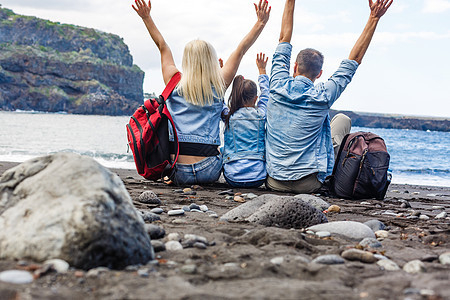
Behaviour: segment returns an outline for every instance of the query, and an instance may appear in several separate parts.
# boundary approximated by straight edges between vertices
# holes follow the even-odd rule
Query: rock
[[[184,193],[192,192],[192,189],[190,188],[184,188],[183,190],[183,194]]]
[[[110,269],[106,267],[99,267],[91,269],[86,273],[87,278],[88,277],[97,277],[101,274],[106,273],[110,271]]]
[[[445,208],[442,206],[432,206],[432,209],[435,210],[442,210]]]
[[[139,196],[138,201],[145,204],[153,204],[160,205],[161,203],[161,201],[156,194],[152,191],[145,191]]]
[[[46,260],[43,264],[44,266],[47,265],[51,266],[55,271],[59,273],[63,273],[67,272],[70,266],[69,265],[66,261],[59,259],[53,259],[49,260]]]
[[[208,244],[208,242],[206,238],[205,237],[192,234],[185,234],[184,239],[187,240],[192,240],[196,242],[200,242],[206,244]]]
[[[161,208],[154,208],[149,211],[155,214],[160,214],[164,212],[165,211]]]
[[[387,260],[388,258],[380,254],[374,254],[374,257],[378,260]]]
[[[307,230],[311,230],[315,232],[322,231],[329,231],[332,235],[336,235],[350,240],[359,241],[365,238],[375,238],[375,234],[368,226],[358,222],[350,221],[335,221],[337,222],[332,222],[324,224],[321,224],[309,227]]]
[[[179,234],[177,233],[170,233],[167,235],[167,239],[170,241],[180,241],[181,239]]]
[[[281,196],[270,194],[265,194],[260,196],[233,209],[224,214],[220,219],[226,221],[237,221],[235,222],[243,221],[269,200],[272,199],[276,199]]]
[[[43,261],[57,257],[64,260],[74,267],[87,270],[99,266],[105,266],[116,269],[139,263],[144,264],[155,256],[142,219],[137,212],[123,183],[118,176],[92,159],[71,153],[58,153],[27,161],[5,172],[0,179],[0,255],[1,259],[31,259],[35,261]],[[11,226],[7,224],[20,224],[20,226]]]
[[[190,195],[194,195],[198,194],[194,191],[190,191],[186,192],[183,192],[183,195],[190,196]]]
[[[176,251],[183,250],[183,247],[180,242],[171,240],[165,243],[165,247],[167,251]]]
[[[314,207],[320,211],[323,211],[330,207],[330,204],[318,197],[312,195],[306,194],[299,194],[293,197],[300,199],[304,202]]]
[[[187,206],[183,206],[182,209],[186,212],[190,212],[191,209]]]
[[[184,193],[183,189],[175,189],[174,188],[173,193],[181,193],[179,194]]]
[[[337,255],[322,255],[312,260],[312,263],[323,264],[329,265],[338,264],[344,264],[345,262],[343,258]]]
[[[151,243],[153,248],[155,252],[159,252],[164,251],[166,250],[165,245],[162,241],[156,240],[152,240]]]
[[[181,272],[187,274],[195,274],[197,272],[197,268],[195,264],[189,264],[182,266],[180,269]]]
[[[421,212],[420,211],[412,210],[410,212],[411,216],[415,216],[419,217],[421,214]]]
[[[194,248],[201,249],[207,249],[207,245],[203,244],[205,243],[199,242],[195,242],[193,245]]]
[[[316,232],[315,235],[320,238],[330,237],[331,235],[331,233],[327,231],[318,231],[320,232]]]
[[[334,212],[339,213],[341,212],[341,208],[338,206],[336,205],[332,205],[326,209],[328,210],[326,211],[330,212]]]
[[[389,236],[389,232],[384,230],[379,230],[375,232],[375,235],[377,239],[385,239]]]
[[[439,256],[435,254],[428,254],[424,256],[420,259],[420,260],[424,262],[432,262],[436,260],[438,260]]]
[[[357,249],[348,249],[350,250],[346,250],[340,255],[344,258],[348,260],[355,261],[360,261],[366,263],[373,263],[377,261],[377,260],[371,252],[361,250]]]
[[[419,218],[421,220],[428,220],[431,218],[429,216],[422,214],[421,214]]]
[[[200,210],[200,206],[196,205],[198,204],[192,203],[189,205],[189,207],[192,211],[193,209]]]
[[[145,224],[145,228],[151,239],[151,240],[156,239],[160,239],[164,237],[165,235],[165,230],[162,228],[156,225],[150,224]]]
[[[284,257],[280,256],[279,257],[275,257],[270,260],[271,263],[277,265],[281,265],[284,261]]]
[[[175,216],[184,215],[185,213],[186,212],[182,209],[177,209],[175,210],[169,210],[168,213],[169,216]]]
[[[250,200],[254,199],[258,197],[259,196],[253,193],[248,193],[245,198],[246,198]]]
[[[415,274],[425,272],[426,270],[425,266],[423,262],[419,260],[414,260],[407,263],[403,266],[403,270],[408,273]]]
[[[228,190],[219,192],[218,195],[225,195],[234,196],[234,191],[231,189]]]
[[[190,212],[203,213],[204,213],[204,212],[198,209],[191,209]]]
[[[218,218],[218,215],[215,213],[211,214],[209,214],[209,217],[214,218]]]
[[[239,196],[234,196],[234,201],[237,202],[241,203],[245,203],[246,201],[243,197]]]
[[[388,259],[383,259],[385,260],[378,260],[376,264],[383,268],[384,270],[391,271],[395,271],[400,270],[399,266],[394,262],[393,261]]]
[[[378,248],[382,247],[382,244],[375,238],[365,238],[358,244],[364,247],[374,248]]]
[[[150,270],[147,268],[142,268],[144,269],[139,269],[137,272],[138,276],[145,278],[149,277]]]
[[[205,205],[201,205],[199,206],[201,211],[205,212],[208,211],[208,207]]]
[[[417,220],[420,218],[417,216],[408,216],[407,219],[413,220]]]
[[[447,213],[445,212],[446,211],[442,212],[437,215],[436,215],[435,219],[445,219],[447,217]]]
[[[327,222],[326,216],[320,211],[298,198],[287,196],[285,197],[281,197],[268,201],[249,217],[246,219],[250,222],[268,226],[274,226],[284,228],[303,228],[314,225]]]
[[[371,205],[371,203],[366,201],[362,201],[364,202],[360,202],[360,205]]]
[[[6,271],[0,272],[0,281],[8,283],[19,284],[25,284],[33,282],[33,276],[30,272],[21,270],[10,270]]]
[[[445,252],[447,253],[444,253],[439,256],[439,260],[441,264],[446,265],[450,265],[450,252]]]
[[[154,213],[147,211],[140,211],[143,221],[146,222],[153,223],[151,222],[159,221],[161,220],[160,216]]]

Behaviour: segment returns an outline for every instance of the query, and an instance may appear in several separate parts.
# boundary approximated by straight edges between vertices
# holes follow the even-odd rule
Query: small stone
[[[312,263],[325,264],[329,265],[338,264],[344,264],[345,262],[343,258],[337,255],[323,255],[316,258],[312,261]]]
[[[241,203],[245,203],[246,201],[243,197],[239,196],[234,196],[234,201],[237,202]]]
[[[151,243],[153,248],[155,252],[159,252],[164,251],[166,250],[165,245],[162,241],[156,240],[151,240]]]
[[[191,188],[184,188],[183,191],[184,193],[189,192],[193,191],[192,190]]]
[[[176,251],[183,250],[183,247],[180,242],[171,240],[165,243],[165,247],[167,251]]]
[[[177,233],[170,233],[167,235],[167,239],[170,241],[180,241],[180,239],[181,239],[179,234]]]
[[[428,194],[425,196],[430,197],[437,197],[437,194]]]
[[[403,208],[410,208],[411,206],[409,202],[406,200],[402,199],[398,201],[402,203],[401,204],[400,206]]]
[[[373,238],[364,238],[359,244],[364,247],[374,248],[378,248],[382,247],[382,245],[377,239]]]
[[[191,209],[190,213],[191,212],[202,213],[204,213],[204,212],[198,209]]]
[[[385,215],[396,216],[397,216],[397,213],[394,212],[389,210],[387,210],[381,214]]]
[[[450,252],[445,252],[447,253],[444,253],[439,256],[439,260],[441,264],[446,265],[450,265]]]
[[[391,271],[395,271],[400,270],[400,268],[396,263],[391,260],[387,259],[383,259],[385,260],[380,260],[375,263],[384,269],[384,270]]]
[[[209,214],[209,217],[214,218],[218,218],[218,215],[215,213],[211,214]]]
[[[417,220],[420,218],[417,216],[408,216],[407,219],[413,220]]]
[[[387,257],[380,254],[374,254],[374,257],[378,260],[387,260],[388,258]]]
[[[332,236],[331,235],[331,233],[327,231],[319,231],[315,233],[316,236],[320,238],[324,238]]]
[[[234,198],[234,196],[229,195],[224,198],[227,200],[233,200]]]
[[[183,189],[176,189],[172,191],[175,193],[180,193],[180,194],[184,192]]]
[[[149,277],[149,269],[145,268],[143,269],[139,269],[137,272],[137,273],[140,277],[144,277],[145,278]]]
[[[228,190],[219,192],[218,195],[227,195],[234,196],[234,193],[232,189],[230,189]]]
[[[185,240],[192,240],[204,243],[204,244],[208,244],[208,242],[206,238],[202,236],[191,234],[185,234],[184,237]]]
[[[341,208],[337,205],[330,205],[332,206],[328,207],[327,211],[330,212],[334,212],[339,213],[341,212]]]
[[[74,272],[74,276],[78,278],[80,278],[84,277],[85,273],[85,272],[78,270]]]
[[[182,209],[186,212],[190,212],[191,209],[187,206],[183,206]]]
[[[446,211],[442,212],[437,215],[436,215],[435,219],[443,219],[447,217],[447,213],[445,212]]]
[[[252,193],[248,193],[246,196],[246,198],[250,200],[259,197],[257,195]]]
[[[371,203],[366,201],[364,201],[359,203],[362,205],[371,205]]]
[[[371,228],[373,232],[375,232],[379,230],[385,230],[386,228],[385,224],[378,220],[374,219],[372,220],[366,221],[364,224]]]
[[[133,272],[138,270],[140,266],[138,265],[130,265],[131,266],[127,266],[125,269],[125,271],[129,272]]]
[[[198,194],[194,191],[187,191],[189,192],[184,192],[183,195],[194,195]]]
[[[29,272],[21,270],[10,270],[6,271],[0,272],[0,281],[7,282],[5,283],[21,284],[25,284],[33,282],[33,275]]]
[[[371,228],[364,224],[358,222],[350,221],[337,221],[331,222],[312,226],[307,228],[307,230],[311,230],[315,232],[322,231],[326,231],[330,232],[333,236],[337,235],[342,237],[346,239],[359,241],[367,237],[375,237],[374,233]]]
[[[156,239],[160,239],[164,237],[165,235],[165,230],[162,228],[156,225],[152,224],[145,224],[145,228],[151,239],[151,240]]]
[[[205,205],[200,205],[200,210],[204,212],[208,211],[208,207]]]
[[[67,272],[70,266],[68,265],[70,264],[65,261],[60,259],[50,259],[52,260],[47,260],[43,263],[44,267],[46,265],[50,265],[55,271],[59,273],[63,273]]]
[[[199,242],[195,242],[193,245],[194,248],[201,249],[207,249],[207,245],[203,244],[205,243]]]
[[[173,216],[184,215],[185,213],[186,212],[182,209],[177,209],[175,210],[169,210],[168,213],[169,216]]]
[[[398,190],[391,190],[392,193],[400,193],[400,191]]]
[[[428,220],[431,218],[428,216],[423,214],[421,215],[420,215],[419,219],[422,220]]]
[[[161,201],[156,194],[152,191],[146,191],[142,193],[141,194],[138,199],[139,202],[146,204],[157,204],[157,205],[161,204]]]
[[[418,191],[411,193],[414,195],[419,195],[420,193],[421,192],[416,192]]]
[[[203,187],[199,185],[193,185],[192,184],[191,189],[196,190],[203,190]]]
[[[375,232],[375,234],[376,238],[380,239],[384,239],[388,237],[389,236],[389,232],[388,232],[384,230],[379,230]]]
[[[192,203],[189,205],[189,207],[192,211],[193,209],[200,210],[200,206],[196,205],[198,204]]]
[[[432,209],[437,210],[441,210],[445,208],[442,206],[432,206]]]
[[[420,213],[422,212],[413,210],[411,211],[410,212],[411,216],[416,216],[418,217],[422,214]]]
[[[110,271],[110,269],[106,267],[98,267],[89,270],[86,275],[88,277],[98,277],[100,274],[105,273]]]
[[[439,256],[435,254],[428,254],[421,258],[421,261],[428,262],[432,262],[436,260],[438,260]]]
[[[197,268],[195,264],[189,264],[182,266],[180,269],[181,272],[187,274],[195,274],[197,272]]]
[[[424,264],[422,261],[418,260],[414,260],[407,263],[403,266],[403,270],[408,273],[413,274],[415,274],[425,272],[426,269]]]
[[[144,222],[152,222],[159,221],[161,220],[160,216],[154,213],[147,211],[140,211]]]
[[[271,263],[277,265],[281,265],[284,261],[284,257],[280,256],[279,257],[275,257],[270,260]]]
[[[373,263],[377,261],[377,260],[371,252],[361,250],[357,249],[348,249],[350,250],[346,250],[340,255],[344,258],[348,260],[355,261],[360,261],[366,263]]]
[[[426,297],[431,297],[435,295],[435,292],[433,290],[427,289],[421,289],[419,293],[420,293],[421,296]]]
[[[315,235],[315,232],[311,230],[307,230],[306,233],[307,234],[311,235]]]
[[[420,294],[420,290],[416,288],[408,288],[404,289],[403,293],[406,295],[418,295]],[[410,298],[405,299],[407,300]]]
[[[150,210],[152,213],[156,214],[160,214],[164,212],[165,211],[161,208],[154,208]]]

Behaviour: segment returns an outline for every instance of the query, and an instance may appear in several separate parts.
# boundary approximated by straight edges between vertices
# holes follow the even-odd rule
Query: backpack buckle
[[[164,98],[161,94],[156,100],[157,101],[159,105],[163,105],[165,102]]]

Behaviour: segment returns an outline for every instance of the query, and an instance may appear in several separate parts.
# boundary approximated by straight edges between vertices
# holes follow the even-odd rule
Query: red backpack
[[[143,105],[139,107],[130,119],[129,123],[126,125],[127,131],[128,144],[132,151],[138,174],[147,179],[155,181],[165,176],[171,177],[174,172],[174,167],[178,159],[179,151],[177,134],[173,120],[165,104],[165,102],[181,79],[181,73],[177,72],[171,79],[159,98],[149,99],[145,101]],[[170,148],[168,126],[168,120],[171,123],[174,135],[175,153],[175,159],[172,161],[170,157]]]

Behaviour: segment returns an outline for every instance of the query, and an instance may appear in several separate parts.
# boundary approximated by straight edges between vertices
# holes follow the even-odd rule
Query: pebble
[[[398,190],[391,190],[392,193],[400,193],[400,191]]]
[[[152,241],[154,239],[160,239],[164,237],[165,235],[165,230],[162,228],[156,225],[152,224],[145,224],[145,228]]]
[[[373,238],[365,238],[358,244],[364,247],[374,248],[378,248],[382,247],[382,245],[377,239]]]
[[[151,243],[153,248],[155,252],[159,252],[164,251],[166,250],[165,245],[162,241],[156,240],[151,240]]]
[[[389,210],[387,210],[381,214],[384,215],[397,216],[397,213],[394,212]]]
[[[172,191],[175,193],[183,193],[184,192],[183,189],[176,189]]]
[[[400,270],[400,268],[394,261],[387,259],[383,259],[385,260],[378,260],[376,264],[381,267],[385,270],[390,271],[395,271]]]
[[[137,272],[137,273],[140,277],[144,277],[145,278],[149,277],[149,272],[151,271],[147,268],[142,268],[144,269],[139,269]]]
[[[438,260],[439,256],[435,254],[428,254],[421,258],[421,261],[428,262],[432,262],[436,260]]]
[[[161,208],[154,208],[150,210],[152,213],[156,214],[160,214],[164,212],[165,211]]]
[[[284,261],[284,257],[280,256],[279,257],[275,257],[270,260],[271,263],[277,265],[281,265]]]
[[[425,196],[430,197],[437,197],[437,194],[428,194]]]
[[[183,247],[180,242],[172,240],[165,243],[165,247],[167,251],[176,251],[183,250]]]
[[[155,221],[159,221],[161,220],[160,216],[154,213],[147,211],[140,211],[144,222],[150,222],[150,223]]]
[[[350,250],[345,250],[341,255],[342,257],[348,260],[355,261],[360,261],[366,263],[373,263],[377,261],[377,260],[371,252],[361,250],[357,249],[348,249]]]
[[[208,242],[206,238],[202,236],[191,234],[185,234],[184,237],[185,240],[192,240],[204,243],[204,244],[208,244]]]
[[[445,212],[446,211],[442,212],[437,215],[436,215],[435,219],[443,219],[447,217],[447,213]]]
[[[184,193],[189,192],[193,191],[192,190],[191,188],[184,188],[183,191]]]
[[[413,210],[411,211],[410,212],[411,216],[415,216],[419,217],[421,214],[421,212]]]
[[[192,203],[189,205],[189,207],[192,211],[193,209],[200,210],[200,206],[196,205],[198,204]]]
[[[180,239],[181,239],[179,234],[177,233],[170,233],[167,235],[167,239],[170,241],[180,241]]]
[[[126,267],[125,270],[125,271],[129,272],[133,272],[138,270],[140,266],[141,265],[130,265]]]
[[[417,220],[420,218],[417,216],[408,216],[407,219],[413,220]]]
[[[379,230],[384,230],[386,229],[386,225],[380,221],[375,219],[367,221],[364,224],[369,227],[375,232]]]
[[[208,207],[205,205],[201,205],[199,206],[201,211],[205,212],[208,211]]]
[[[182,266],[180,269],[181,272],[187,274],[195,274],[197,272],[197,268],[195,264],[189,264]]]
[[[431,297],[435,295],[435,292],[433,290],[427,289],[421,289],[419,293],[420,293],[421,296],[426,297]]]
[[[191,209],[187,206],[183,206],[182,209],[186,212],[190,212]]]
[[[331,233],[327,231],[319,231],[314,234],[320,238],[330,237],[331,235]]]
[[[253,193],[248,193],[246,196],[246,198],[250,200],[258,197],[259,196]]]
[[[190,213],[191,212],[203,213],[204,212],[198,209],[191,209]]]
[[[157,204],[157,205],[161,204],[161,201],[156,194],[152,191],[145,191],[139,196],[138,201],[145,204]]]
[[[218,217],[217,213],[212,213],[214,214],[209,214],[209,217],[214,218],[218,218]]]
[[[432,209],[439,210],[444,209],[444,207],[442,206],[432,206]]]
[[[408,273],[413,274],[415,274],[423,272],[426,270],[425,265],[422,261],[418,260],[414,260],[407,263],[403,266],[403,270]]]
[[[184,215],[185,213],[186,212],[182,209],[176,209],[174,210],[169,210],[168,213],[169,216],[173,216]]]
[[[389,259],[385,256],[380,254],[374,254],[374,257],[378,259],[376,260],[386,260]]]
[[[307,230],[306,233],[306,234],[315,235],[315,232],[311,230]]]
[[[422,220],[428,220],[431,218],[428,216],[423,214],[421,215],[420,215],[419,219]]]
[[[358,222],[350,221],[337,221],[331,222],[312,226],[306,229],[311,230],[315,232],[322,231],[326,231],[330,232],[333,236],[335,235],[339,235],[347,239],[359,241],[367,237],[375,237],[374,232],[368,226]]]
[[[67,262],[61,259],[49,259],[51,260],[47,260],[43,263],[44,267],[46,265],[51,265],[51,266],[55,271],[59,273],[63,273],[67,272],[70,266]]]
[[[398,201],[401,202],[401,203],[400,207],[403,208],[411,208],[411,206],[409,202],[406,200],[402,199]]]
[[[100,274],[105,273],[110,271],[110,269],[106,267],[99,267],[91,269],[86,273],[87,278],[88,277],[98,277]]]
[[[444,253],[439,256],[439,260],[441,264],[446,265],[450,265],[450,252],[445,252],[447,253]]]
[[[234,201],[241,203],[247,202],[246,201],[243,197],[239,196],[234,196]]]
[[[414,192],[411,194],[415,195],[419,195],[421,193],[419,192]]]
[[[343,258],[337,255],[323,255],[316,258],[312,261],[312,263],[325,264],[329,265],[338,264],[344,264],[345,262]]]
[[[371,205],[371,203],[369,202],[364,201],[359,203],[362,205]]]
[[[384,230],[379,230],[375,232],[375,235],[377,239],[384,239],[388,237],[389,236],[389,232],[388,232]]]
[[[183,192],[183,195],[194,195],[198,194],[194,191],[190,191],[186,192]]]
[[[327,211],[330,212],[335,212],[339,213],[341,212],[341,208],[337,205],[330,205],[332,206],[328,207]]]
[[[33,275],[29,272],[21,270],[7,270],[9,271],[4,271],[0,273],[0,281],[16,284],[25,284],[33,282]]]
[[[232,189],[230,189],[228,190],[219,192],[218,195],[227,195],[234,196],[234,193]]]
[[[234,196],[229,195],[224,198],[227,200],[233,200],[234,198]]]
[[[195,242],[193,245],[194,248],[201,249],[207,249],[207,245],[203,244],[205,243],[199,242]]]

